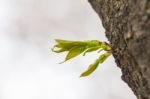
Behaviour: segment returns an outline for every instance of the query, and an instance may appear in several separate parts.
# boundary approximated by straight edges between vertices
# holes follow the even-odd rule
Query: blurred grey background
[[[97,56],[97,53],[88,54],[86,57],[80,56],[67,62],[63,64],[57,64],[65,58],[65,54],[58,54],[52,53],[50,49],[54,46],[54,39],[58,38],[72,40],[80,40],[95,39],[104,41],[108,41],[107,40],[104,33],[104,29],[101,24],[101,22],[97,15],[86,0],[0,0],[0,99],[136,99],[129,87],[121,79],[121,72],[114,62],[114,59],[111,57],[94,72],[91,76],[84,78],[79,78],[79,75],[86,69],[88,65],[94,61]]]

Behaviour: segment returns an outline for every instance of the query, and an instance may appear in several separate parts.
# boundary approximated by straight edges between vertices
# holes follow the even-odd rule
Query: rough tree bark
[[[150,0],[89,0],[89,2],[102,20],[102,23],[106,31],[106,35],[111,44],[113,51],[113,55],[117,64],[117,66],[121,68],[122,72],[122,78],[129,86],[137,97],[139,99],[150,99]]]

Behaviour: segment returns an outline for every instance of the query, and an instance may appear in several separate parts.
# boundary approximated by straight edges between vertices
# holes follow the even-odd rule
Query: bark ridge
[[[122,78],[129,86],[137,97],[139,99],[150,99],[150,0],[89,0],[89,2],[97,13],[102,21],[102,23],[106,31],[105,33],[108,39],[109,40],[113,50],[113,55],[117,64],[117,66],[121,68],[122,72]]]

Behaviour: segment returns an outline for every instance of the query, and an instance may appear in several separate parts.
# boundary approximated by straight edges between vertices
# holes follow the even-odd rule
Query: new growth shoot
[[[74,41],[66,40],[56,39],[55,42],[56,40],[56,44],[52,49],[52,51],[57,53],[68,52],[68,53],[64,61],[60,63],[63,63],[83,53],[83,55],[84,57],[87,53],[95,51],[102,52],[100,51],[105,51],[105,53],[100,55],[98,58],[99,59],[94,60],[96,61],[90,65],[89,66],[80,76],[80,77],[84,77],[89,75],[95,71],[99,64],[101,64],[112,54],[112,50],[109,44],[105,42],[103,42],[96,40],[80,41]]]

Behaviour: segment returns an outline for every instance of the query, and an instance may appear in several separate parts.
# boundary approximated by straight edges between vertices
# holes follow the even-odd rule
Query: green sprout
[[[101,54],[99,58],[95,60],[95,62],[90,65],[89,66],[80,76],[81,77],[89,76],[89,75],[95,71],[99,64],[101,64],[112,54],[112,50],[109,44],[105,42],[103,42],[96,40],[79,41],[74,41],[66,40],[56,39],[55,42],[56,40],[56,44],[52,49],[52,51],[57,53],[68,52],[68,53],[64,61],[60,63],[63,63],[83,53],[83,55],[84,57],[87,53],[95,51],[102,52],[100,51],[105,51],[105,53],[103,54]]]

